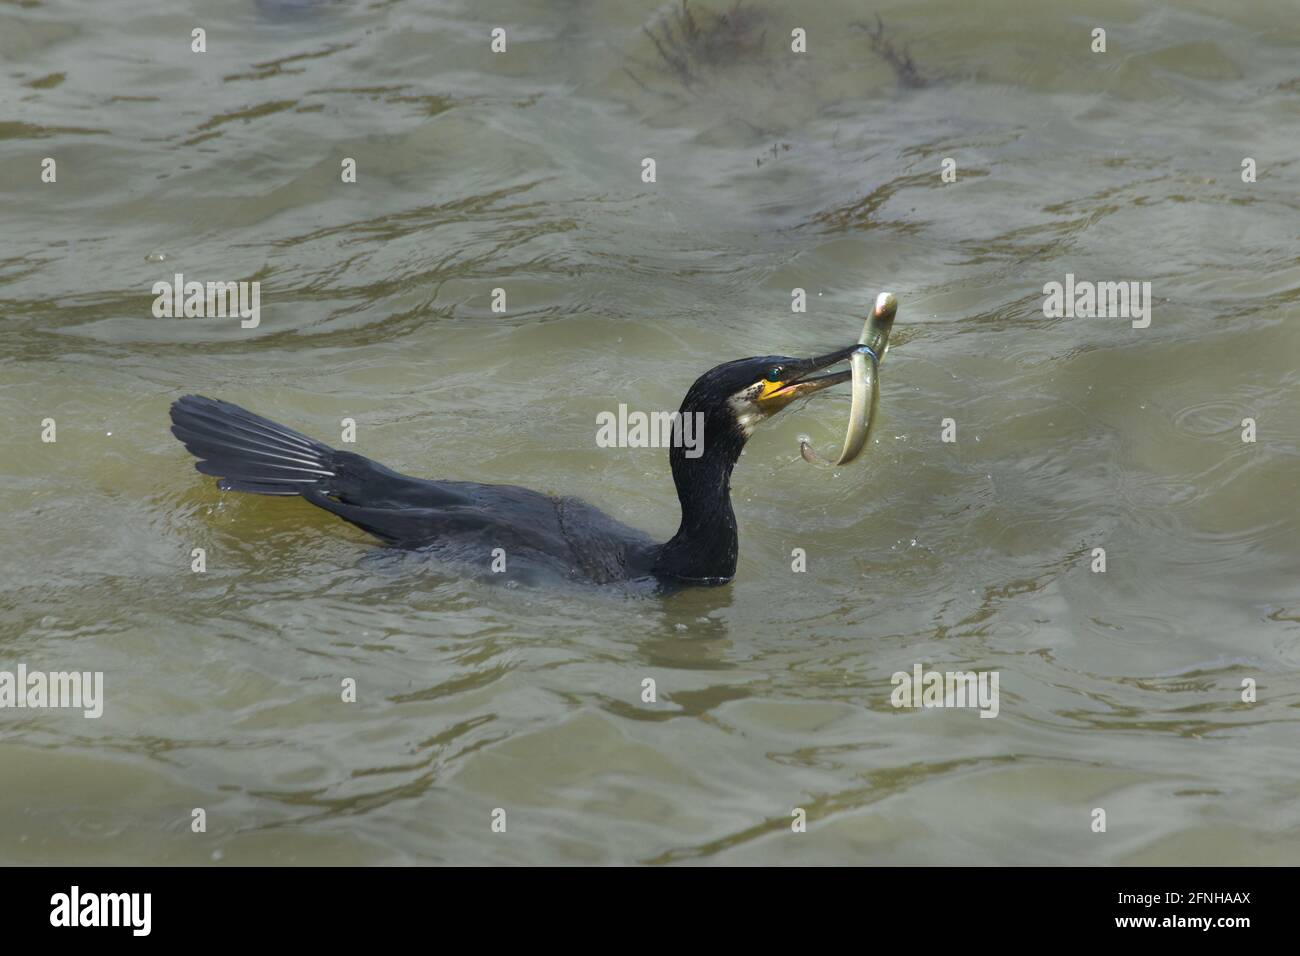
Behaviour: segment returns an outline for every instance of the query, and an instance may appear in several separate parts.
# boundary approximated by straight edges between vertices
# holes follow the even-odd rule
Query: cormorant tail
[[[198,460],[196,467],[199,472],[219,478],[218,488],[268,495],[297,495],[306,490],[327,491],[336,475],[339,453],[323,443],[227,402],[194,395],[186,395],[174,402],[170,409],[172,432]]]

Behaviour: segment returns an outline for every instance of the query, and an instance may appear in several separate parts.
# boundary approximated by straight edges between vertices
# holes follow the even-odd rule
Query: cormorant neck
[[[659,548],[654,573],[694,581],[722,584],[735,575],[738,551],[737,525],[730,501],[730,476],[747,438],[733,417],[724,409],[705,410],[699,457],[687,457],[690,450],[675,443],[670,449],[669,459],[682,513],[680,526],[673,538]],[[689,395],[681,410],[681,415],[694,414],[699,410],[688,407]]]

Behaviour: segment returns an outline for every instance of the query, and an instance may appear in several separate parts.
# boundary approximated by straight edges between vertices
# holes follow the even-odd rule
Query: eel
[[[799,436],[800,454],[808,463],[834,466],[846,464],[858,457],[869,438],[872,426],[875,422],[879,399],[879,365],[887,350],[889,336],[897,310],[897,299],[892,293],[882,292],[878,296],[872,312],[866,321],[859,342],[859,348],[850,358],[852,376],[852,400],[850,417],[842,449],[837,460],[831,461],[818,454],[811,446],[810,439],[805,435]]]

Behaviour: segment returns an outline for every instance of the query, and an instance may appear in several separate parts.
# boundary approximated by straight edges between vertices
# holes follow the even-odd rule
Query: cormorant
[[[497,547],[511,557],[543,562],[573,579],[597,583],[649,579],[661,586],[727,583],[735,574],[738,550],[737,526],[730,500],[730,476],[742,449],[758,423],[800,398],[850,379],[850,371],[814,375],[848,359],[859,345],[811,359],[770,356],[734,360],[711,369],[695,380],[681,404],[681,416],[703,413],[702,449],[693,457],[676,441],[668,454],[682,514],[678,532],[663,544],[574,497],[555,497],[517,486],[422,479],[401,475],[361,455],[336,449],[230,403],[189,394],[171,404],[172,432],[198,460],[197,471],[219,478],[218,488],[267,495],[297,495],[361,528],[396,548],[429,550],[443,557],[485,563]]]

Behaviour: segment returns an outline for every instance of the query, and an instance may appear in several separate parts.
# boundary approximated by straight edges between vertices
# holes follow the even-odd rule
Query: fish
[[[859,339],[859,349],[849,358],[852,377],[852,392],[850,416],[842,449],[837,459],[830,461],[818,454],[812,447],[808,435],[799,436],[800,454],[808,463],[832,466],[847,464],[857,458],[869,440],[872,427],[876,419],[879,401],[879,366],[888,348],[888,340],[897,311],[897,298],[893,293],[883,292],[878,295],[874,308],[864,324],[863,331]]]

